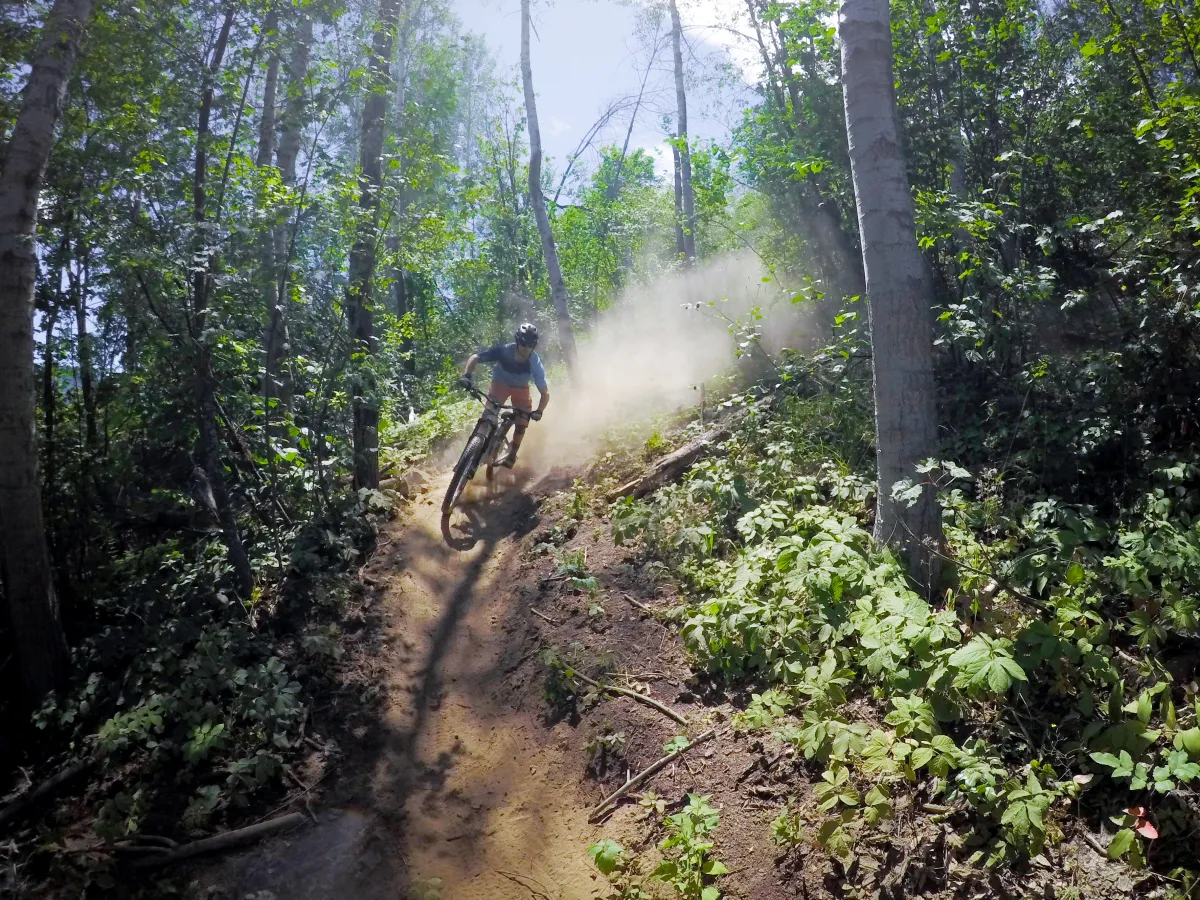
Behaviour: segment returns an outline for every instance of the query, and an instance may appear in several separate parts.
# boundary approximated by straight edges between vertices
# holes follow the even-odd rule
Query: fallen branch
[[[149,834],[137,834],[129,836],[129,838],[114,845],[116,849],[128,848],[133,849],[147,849],[151,847],[168,850],[175,850],[179,845],[176,841],[168,837]]]
[[[253,842],[270,835],[296,827],[306,821],[306,816],[301,813],[292,813],[281,817],[185,844],[166,854],[157,854],[133,863],[136,868],[155,868],[173,863],[177,861],[206,853],[222,851]]]
[[[72,763],[22,795],[0,811],[0,828],[17,818],[40,801],[51,795],[63,786],[92,767],[95,763],[94,757]]]
[[[1083,841],[1103,858],[1108,858],[1108,851],[1091,833],[1085,830],[1080,835]]]
[[[598,682],[576,671],[573,675],[596,689],[618,694],[632,698],[654,709],[684,726],[688,725],[687,719],[678,713],[662,704],[652,698],[633,690]]]
[[[733,430],[726,424],[711,430],[701,437],[656,461],[647,472],[637,478],[609,493],[606,498],[609,503],[628,496],[640,498],[673,481],[677,480],[696,462],[711,453],[717,445],[731,436]]]
[[[653,616],[655,612],[652,608],[636,600],[627,594],[620,595],[636,608]]]
[[[715,727],[701,735],[685,747],[675,751],[663,757],[626,782],[622,787],[606,798],[592,810],[588,818],[589,823],[595,823],[608,814],[618,801],[634,790],[659,771],[692,749],[713,738],[717,732]]]
[[[530,606],[530,611],[537,616],[554,626],[558,626],[561,623],[549,616]]]

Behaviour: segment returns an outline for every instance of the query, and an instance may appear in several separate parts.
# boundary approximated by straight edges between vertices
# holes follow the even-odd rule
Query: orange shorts
[[[490,397],[500,403],[510,402],[515,408],[527,411],[532,411],[532,400],[529,386],[519,387],[513,387],[493,380],[488,391]]]

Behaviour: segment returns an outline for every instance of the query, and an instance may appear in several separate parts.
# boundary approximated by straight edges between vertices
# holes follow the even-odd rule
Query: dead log
[[[50,796],[63,786],[92,767],[96,761],[93,757],[70,764],[37,786],[27,791],[0,811],[0,828],[12,821],[30,809],[43,799]]]
[[[713,453],[717,446],[732,435],[732,429],[728,424],[712,429],[696,440],[659,459],[642,475],[608,494],[606,499],[610,502],[629,496],[640,498],[662,487],[679,479],[699,460]]]
[[[201,854],[219,851],[241,846],[275,833],[293,828],[307,821],[307,817],[300,813],[292,813],[284,816],[182,845],[168,853],[157,853],[134,863],[135,868],[156,868]]]

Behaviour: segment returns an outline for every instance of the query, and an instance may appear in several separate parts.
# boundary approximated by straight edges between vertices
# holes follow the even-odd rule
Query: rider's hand
[[[464,374],[458,381],[459,386],[469,390],[475,387],[472,376],[468,374]]]
[[[534,421],[540,421],[542,417],[542,410],[535,410],[529,413],[529,418]]]

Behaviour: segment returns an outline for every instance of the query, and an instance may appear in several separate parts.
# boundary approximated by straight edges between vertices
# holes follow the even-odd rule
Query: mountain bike
[[[473,478],[481,462],[486,460],[486,478],[491,482],[499,462],[511,449],[510,433],[518,417],[531,419],[530,413],[507,404],[501,404],[475,386],[463,387],[484,403],[484,410],[476,424],[456,465],[442,505],[443,516],[448,515],[460,497],[466,486]]]

